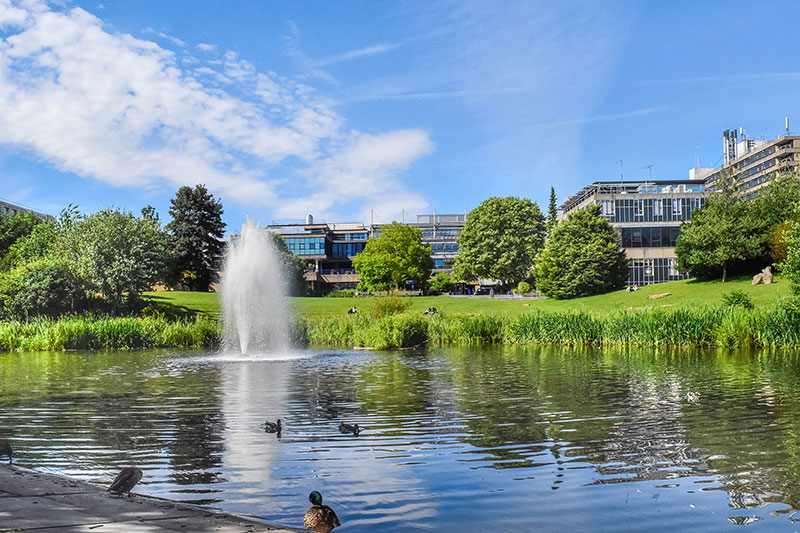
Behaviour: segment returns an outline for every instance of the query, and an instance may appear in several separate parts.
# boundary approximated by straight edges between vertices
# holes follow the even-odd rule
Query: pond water
[[[402,352],[302,351],[299,358],[276,361],[235,360],[200,352],[145,352],[0,354],[0,437],[12,440],[18,464],[108,484],[121,466],[137,465],[146,472],[137,492],[254,515],[282,525],[301,526],[310,490],[319,490],[340,516],[344,531],[456,530],[461,531],[643,531],[666,530],[720,531],[744,524],[751,530],[800,530],[800,430],[800,359],[795,354],[546,349],[511,347],[475,347]],[[281,439],[262,430],[265,419],[284,421]],[[339,422],[357,423],[364,429],[359,437],[339,433]],[[699,404],[686,401],[687,391],[701,392]]]

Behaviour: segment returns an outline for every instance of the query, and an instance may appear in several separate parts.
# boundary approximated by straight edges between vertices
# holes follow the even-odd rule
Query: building
[[[433,274],[443,272],[449,274],[452,270],[452,266],[458,251],[457,237],[466,223],[466,214],[434,214],[417,215],[416,222],[406,224],[410,226],[419,228],[422,232],[422,243],[431,247],[434,264]]]
[[[291,252],[307,260],[308,266],[305,276],[313,294],[321,294],[333,289],[353,289],[358,283],[358,277],[352,266],[352,258],[363,250],[369,235],[369,229],[362,223],[315,223],[312,216],[308,215],[304,222],[288,222],[280,223],[274,222],[266,228],[281,236]]]
[[[0,199],[0,216],[17,214],[20,213],[31,213],[44,220],[53,219],[53,217],[49,215],[36,211],[34,209],[16,204]]]
[[[609,181],[595,182],[585,187],[575,195],[567,197],[560,209],[558,218],[562,219],[575,210],[596,204],[601,205],[601,215],[609,220],[620,235],[621,244],[630,260],[629,274],[626,284],[631,285],[641,285],[687,279],[689,274],[678,271],[675,250],[676,240],[680,232],[681,221],[689,220],[692,212],[704,206],[706,194],[705,182],[701,179],[684,180],[613,182]]]
[[[787,117],[786,122],[786,135],[772,140],[747,138],[743,130],[726,130],[723,134],[723,165],[718,169],[691,169],[699,172],[699,177],[704,178],[709,192],[717,190],[716,182],[724,176],[731,176],[737,184],[740,192],[750,200],[758,194],[758,190],[779,173],[795,170],[800,163],[800,136],[790,135]]]

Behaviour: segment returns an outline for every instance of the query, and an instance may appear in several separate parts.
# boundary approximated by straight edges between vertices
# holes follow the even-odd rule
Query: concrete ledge
[[[252,517],[242,516],[188,504],[133,494],[130,498],[112,496],[104,487],[55,474],[40,472],[13,465],[0,465],[0,532],[51,532],[78,533],[163,533],[169,531],[243,533],[305,531],[274,526]]]

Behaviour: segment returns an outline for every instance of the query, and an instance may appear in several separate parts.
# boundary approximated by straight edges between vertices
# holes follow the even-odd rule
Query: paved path
[[[197,506],[176,503],[171,501],[135,495],[129,498],[112,496],[101,486],[61,476],[3,464],[0,468],[0,532],[85,533],[160,533],[175,531],[198,533],[209,532],[242,533],[299,531],[278,528],[252,518],[228,514]]]

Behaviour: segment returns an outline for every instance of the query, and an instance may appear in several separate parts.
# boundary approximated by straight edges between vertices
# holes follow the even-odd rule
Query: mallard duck
[[[121,495],[127,493],[130,497],[130,492],[143,476],[143,473],[141,469],[133,467],[125,467],[120,472],[107,490],[116,494]]]
[[[13,451],[9,443],[5,441],[0,441],[0,456],[7,456],[9,460],[9,464],[13,463],[12,462],[12,457]]]
[[[277,419],[275,423],[268,421],[265,422],[265,432],[270,433],[276,433],[280,434],[282,430],[282,426],[281,419]]]
[[[351,425],[343,423],[340,423],[339,428],[339,432],[346,434],[351,433],[355,436],[359,436],[360,430],[358,424]]]
[[[686,396],[686,400],[690,403],[698,403],[700,400],[700,393],[698,392],[688,392]]]
[[[317,533],[329,533],[336,527],[341,525],[336,513],[328,505],[322,505],[322,495],[318,491],[314,491],[309,494],[309,500],[313,506],[306,512],[303,522],[306,528]]]

